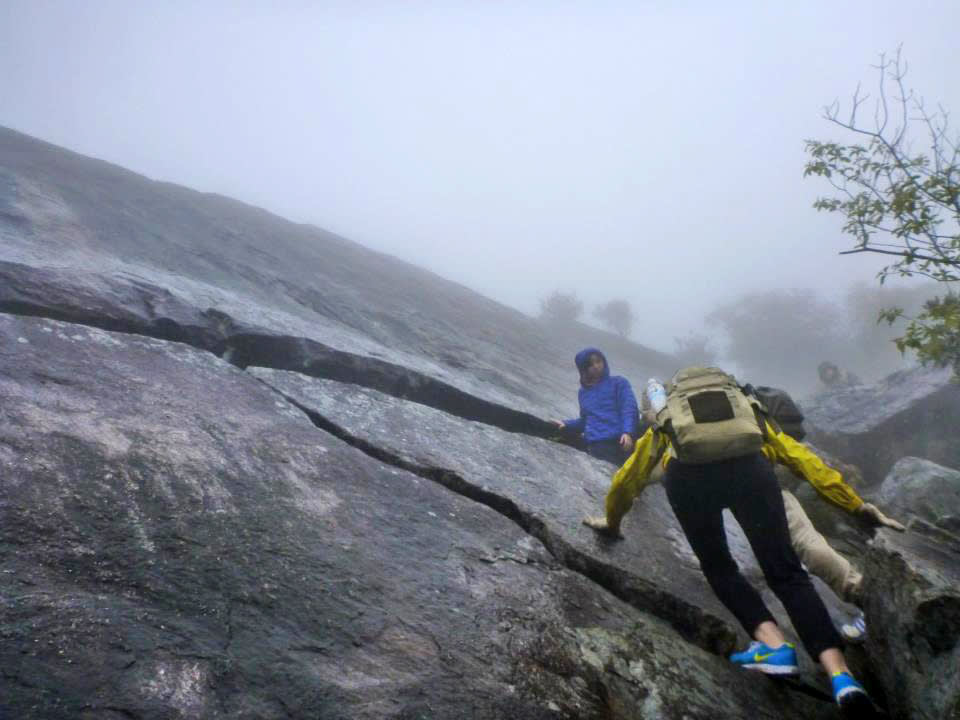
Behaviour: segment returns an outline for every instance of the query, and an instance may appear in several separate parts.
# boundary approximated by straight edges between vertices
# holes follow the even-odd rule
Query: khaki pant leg
[[[862,576],[851,564],[848,560],[835,551],[815,528],[797,498],[788,491],[782,491],[792,546],[801,561],[813,575],[817,576],[833,590],[839,597],[848,602],[859,604],[859,594]]]
[[[650,477],[650,483],[662,483],[664,479],[665,473],[662,463],[658,462],[651,472]]]

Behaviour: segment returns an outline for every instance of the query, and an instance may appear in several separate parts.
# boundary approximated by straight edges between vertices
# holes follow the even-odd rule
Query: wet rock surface
[[[266,337],[262,335],[238,334],[227,339],[224,357],[241,368],[254,365],[293,370],[308,375],[374,388],[393,396],[414,401],[469,420],[474,420],[512,431],[542,437],[557,435],[556,425],[534,416],[478,398],[424,374],[375,358],[346,353],[308,339],[285,336]]]
[[[879,678],[893,718],[956,720],[960,717],[960,545],[949,545],[944,539],[911,529],[906,535],[880,530],[866,559],[865,576],[865,607],[868,630],[867,651],[871,668]]]
[[[897,372],[872,385],[862,385],[825,392],[804,401],[803,408],[810,440],[816,445],[859,467],[868,486],[879,484],[896,461],[905,456],[917,456],[954,468],[960,468],[960,445],[956,438],[956,428],[960,426],[960,384],[951,382],[951,369],[918,368]]]
[[[422,373],[489,402],[546,418],[575,415],[577,379],[572,356],[585,344],[603,345],[606,338],[618,351],[611,356],[614,371],[638,379],[674,371],[672,358],[599,331],[573,328],[562,333],[441,277],[312,226],[296,224],[230,199],[148,179],[118,167],[70,152],[0,127],[0,260],[41,269],[80,272],[70,287],[82,286],[80,296],[105,302],[103,286],[130,278],[167,291],[198,314],[213,309],[241,327],[266,328],[273,334],[312,339],[343,352],[372,357]],[[64,312],[63,302],[51,300],[51,311]],[[81,314],[87,302],[79,302],[70,311]],[[15,274],[5,282],[19,283]]]
[[[0,714],[20,718],[250,718],[275,717],[678,718],[745,717],[740,708],[752,706],[751,717],[831,717],[829,705],[779,688],[681,640],[668,624],[626,605],[580,574],[565,568],[533,537],[501,514],[430,481],[372,458],[314,426],[302,412],[252,377],[207,353],[177,344],[40,319],[0,316],[0,469],[3,479],[0,497],[0,665],[3,669]]]
[[[225,338],[241,330],[250,333],[254,328],[238,328],[230,317],[210,308],[201,311],[164,288],[130,277],[115,277],[69,268],[38,268],[23,264],[0,261],[0,312],[21,315],[49,318],[111,330],[188,343],[199,348],[222,354]]]
[[[261,368],[248,368],[251,373],[312,414],[324,426],[370,452],[420,472],[461,493],[490,505],[529,529],[569,566],[577,567],[623,599],[670,622],[686,639],[721,655],[748,641],[731,615],[719,604],[706,582],[660,486],[654,484],[645,491],[624,522],[623,539],[615,542],[598,535],[580,523],[587,514],[600,514],[614,467],[577,451],[550,442],[477,423],[468,423],[429,407],[387,396],[376,391],[295,373]],[[790,621],[767,588],[744,535],[731,517],[726,520],[732,554],[788,629]],[[850,609],[828,592],[820,592],[838,619]]]
[[[651,488],[626,523],[624,541],[609,541],[581,524],[584,515],[601,513],[613,466],[556,443],[506,431],[484,424],[468,422],[423,405],[390,397],[377,391],[290,372],[250,367],[248,371],[311,413],[333,431],[372,452],[427,475],[461,493],[487,503],[536,533],[554,552],[599,577],[606,577],[615,590],[647,609],[662,612],[705,648],[725,653],[735,645],[732,618],[713,597],[659,487]]]
[[[672,358],[583,326],[551,328],[427,272],[313,227],[297,225],[229,199],[158,182],[0,128],[0,717],[33,718],[677,718],[836,718],[823,676],[809,672],[803,685],[783,685],[734,669],[718,653],[733,641],[734,624],[707,589],[659,487],[649,488],[626,520],[624,541],[607,543],[579,524],[583,514],[599,512],[612,468],[543,438],[552,434],[542,418],[575,415],[577,382],[571,356],[584,345],[599,345],[638,391],[646,377],[670,375]],[[872,689],[890,698],[897,717],[931,717],[932,710],[956,714],[952,629],[957,523],[953,515],[917,511],[906,536],[865,533],[829,508],[822,515],[831,537],[866,563],[872,640],[860,661]],[[823,403],[824,449],[865,467],[867,499],[901,452],[944,462],[957,445],[938,428],[955,423],[956,399],[936,374],[917,374],[848,401]],[[733,552],[760,585],[742,534],[728,523]],[[909,467],[890,484],[915,492]],[[241,370],[251,364],[304,374]]]
[[[907,457],[898,461],[884,480],[875,496],[877,501],[905,518],[915,517],[954,533],[960,531],[960,472],[920,458]]]

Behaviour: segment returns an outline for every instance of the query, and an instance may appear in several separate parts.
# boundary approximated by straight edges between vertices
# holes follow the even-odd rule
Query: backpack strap
[[[739,389],[748,399],[753,409],[756,420],[762,434],[764,443],[768,442],[769,438],[766,421],[768,421],[775,426],[776,424],[769,412],[769,411],[758,397],[754,388],[750,383],[743,385],[736,385]],[[779,426],[775,428],[779,433]]]
[[[754,413],[762,434],[764,443],[770,441],[767,422],[774,426],[776,433],[781,431],[776,422],[759,403],[752,402]]]
[[[769,441],[769,435],[766,422],[771,425],[776,433],[781,433],[783,430],[770,411],[760,399],[753,385],[749,383],[739,386],[741,391],[747,396],[753,406],[755,415],[763,436],[764,443]]]

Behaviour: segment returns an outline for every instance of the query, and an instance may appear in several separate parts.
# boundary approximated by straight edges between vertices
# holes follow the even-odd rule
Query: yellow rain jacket
[[[765,427],[767,431],[762,452],[773,463],[782,463],[798,476],[806,480],[828,501],[849,512],[856,512],[864,502],[843,479],[840,473],[826,465],[815,453],[768,422]],[[637,442],[633,453],[614,475],[605,502],[607,522],[609,527],[616,529],[636,498],[649,482],[658,463],[662,457],[664,467],[672,459],[673,451],[668,436],[658,429],[651,427]]]

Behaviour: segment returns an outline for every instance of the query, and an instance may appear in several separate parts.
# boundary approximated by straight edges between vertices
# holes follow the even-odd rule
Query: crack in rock
[[[227,338],[224,359],[242,369],[252,366],[294,371],[306,375],[367,387],[395,397],[431,407],[461,418],[494,426],[506,431],[548,439],[557,434],[555,426],[526,412],[518,411],[477,397],[423,373],[379,359],[338,350],[309,339],[300,337],[239,334]]]
[[[392,396],[432,407],[464,419],[485,423],[510,432],[551,439],[558,433],[553,425],[531,414],[485,400],[425,374],[387,361],[335,349],[307,338],[253,333],[230,333],[236,325],[230,316],[211,307],[198,314],[212,326],[184,324],[168,317],[151,317],[147,319],[131,314],[127,317],[104,316],[95,310],[79,310],[75,308],[54,308],[23,300],[0,300],[0,313],[54,320],[115,332],[186,344],[214,354],[241,369],[254,365],[277,370],[292,370],[315,377],[336,380],[381,391]],[[571,438],[559,438],[564,444],[576,444]]]
[[[667,621],[688,641],[714,654],[724,655],[736,644],[736,634],[729,624],[676,596],[663,591],[651,582],[633,575],[611,564],[602,562],[577,549],[532,513],[522,509],[512,500],[487,489],[473,484],[448,469],[414,463],[354,435],[319,413],[276,389],[272,388],[309,417],[316,426],[376,459],[434,482],[462,496],[485,505],[511,520],[527,533],[541,542],[556,560],[565,567],[582,575],[636,608]]]

